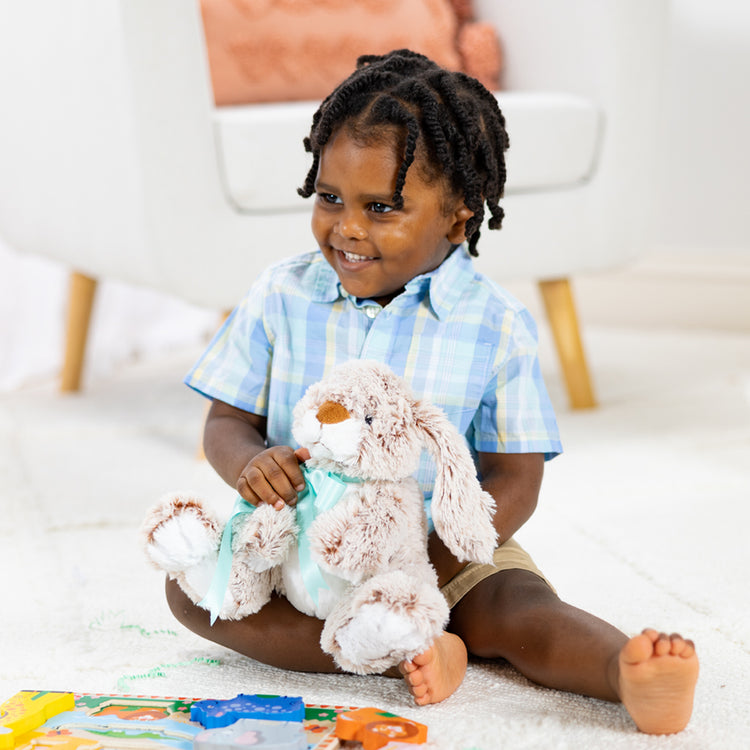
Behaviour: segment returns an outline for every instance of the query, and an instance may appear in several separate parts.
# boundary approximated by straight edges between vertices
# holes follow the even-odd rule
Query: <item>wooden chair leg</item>
[[[60,390],[64,392],[75,392],[80,390],[80,386],[86,347],[89,326],[97,283],[94,279],[78,272],[73,272],[70,278],[64,361],[61,377]]]
[[[588,367],[586,361],[579,329],[571,285],[567,278],[551,280],[540,281],[539,286],[548,319],[552,332],[572,408],[577,409],[596,407],[596,403]]]

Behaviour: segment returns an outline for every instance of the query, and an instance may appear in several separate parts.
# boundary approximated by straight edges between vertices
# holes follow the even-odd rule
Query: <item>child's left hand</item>
[[[249,461],[240,474],[236,486],[237,491],[247,502],[256,507],[265,503],[273,506],[276,510],[280,510],[286,505],[295,506],[297,499],[297,494],[305,488],[304,478],[298,465],[309,457],[309,452],[305,449],[294,450],[288,446],[273,446],[258,453]]]

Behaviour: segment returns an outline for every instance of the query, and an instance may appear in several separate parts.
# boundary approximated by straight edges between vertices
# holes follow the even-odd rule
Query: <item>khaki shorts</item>
[[[534,563],[531,557],[514,539],[510,539],[496,549],[493,557],[494,565],[471,562],[441,588],[441,592],[445,598],[450,608],[454,607],[473,587],[486,578],[500,571],[517,569],[529,571],[541,578],[554,592],[554,588]]]

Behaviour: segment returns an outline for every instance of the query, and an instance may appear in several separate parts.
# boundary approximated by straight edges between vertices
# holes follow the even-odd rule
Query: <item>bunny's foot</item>
[[[338,605],[327,619],[321,637],[321,645],[343,669],[361,674],[380,673],[425,651],[442,631],[449,614],[446,602],[436,587],[397,571],[374,577],[356,589],[354,593]]]
[[[214,515],[204,507],[200,500],[186,495],[167,496],[148,512],[141,528],[142,541],[147,557],[154,566],[166,572],[170,577],[175,579],[188,596],[197,604],[209,587],[215,566],[221,535],[220,525]]]

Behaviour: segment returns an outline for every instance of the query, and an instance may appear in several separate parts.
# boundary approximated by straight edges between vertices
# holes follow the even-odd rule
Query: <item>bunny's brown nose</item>
[[[322,424],[336,424],[344,421],[350,418],[350,415],[346,408],[340,404],[332,401],[325,401],[320,407],[316,415],[318,420]]]

